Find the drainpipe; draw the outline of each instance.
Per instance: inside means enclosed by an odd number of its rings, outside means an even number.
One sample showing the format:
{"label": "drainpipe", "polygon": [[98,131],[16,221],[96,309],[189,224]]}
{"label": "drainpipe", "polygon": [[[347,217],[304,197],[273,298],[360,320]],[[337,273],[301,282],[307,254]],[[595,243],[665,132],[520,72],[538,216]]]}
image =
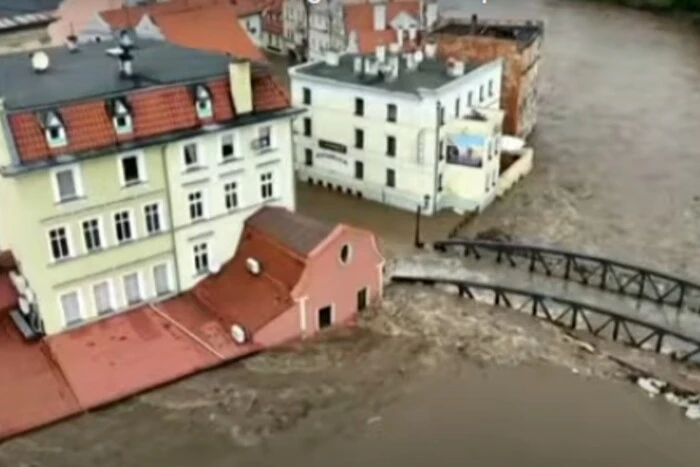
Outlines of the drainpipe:
{"label": "drainpipe", "polygon": [[171,195],[171,190],[166,151],[166,145],[161,145],[161,160],[165,183],[169,222],[170,226],[170,235],[173,246],[175,275],[176,279],[176,286],[178,293],[182,292],[181,283],[181,278],[179,264],[179,260],[176,237],[176,231],[174,223],[173,209]]}
{"label": "drainpipe", "polygon": [[437,199],[438,193],[437,189],[439,180],[439,173],[438,175],[439,167],[440,155],[439,151],[440,147],[440,134],[441,124],[440,117],[442,105],[438,99],[436,106],[437,113],[436,116],[436,129],[435,152],[434,175],[433,204],[436,207],[432,210],[435,212],[437,208]]}

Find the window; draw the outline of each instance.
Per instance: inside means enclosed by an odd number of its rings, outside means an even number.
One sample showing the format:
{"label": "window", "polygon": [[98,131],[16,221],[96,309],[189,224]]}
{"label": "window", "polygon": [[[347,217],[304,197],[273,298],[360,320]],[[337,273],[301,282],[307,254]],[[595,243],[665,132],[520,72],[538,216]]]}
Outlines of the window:
{"label": "window", "polygon": [[346,244],[344,244],[341,248],[340,250],[339,257],[341,263],[345,265],[348,264],[351,258],[351,253],[352,253],[350,245]]}
{"label": "window", "polygon": [[306,150],[305,148],[305,166],[310,167],[314,166],[313,165],[313,152],[312,150],[307,148]]}
{"label": "window", "polygon": [[488,81],[488,93],[489,97],[493,97],[494,95],[494,83],[492,79]]}
{"label": "window", "polygon": [[118,243],[122,243],[127,242],[133,240],[134,236],[132,225],[131,212],[124,210],[126,211],[121,211],[114,214],[115,235]]}
{"label": "window", "polygon": [[70,168],[65,168],[59,169],[54,172],[55,179],[54,180],[55,184],[56,198],[58,202],[64,202],[74,200],[80,196],[79,177],[79,172],[77,168],[72,167]]}
{"label": "window", "polygon": [[395,175],[395,171],[392,169],[387,169],[386,174],[386,186],[389,187],[394,188],[396,184]]}
{"label": "window", "polygon": [[356,98],[355,101],[355,107],[354,114],[357,116],[364,116],[364,100],[361,98]]}
{"label": "window", "polygon": [[472,107],[473,103],[473,92],[469,90],[467,100],[467,105],[468,107]]}
{"label": "window", "polygon": [[396,122],[397,120],[397,106],[394,104],[388,104],[387,107],[387,121],[390,122]]}
{"label": "window", "polygon": [[48,145],[52,148],[56,148],[64,146],[67,144],[66,130],[60,117],[56,112],[47,112],[44,123],[45,125],[45,134]]}
{"label": "window", "polygon": [[479,101],[480,103],[484,101],[485,98],[484,93],[484,86],[482,85],[480,85],[479,90]]}
{"label": "window", "polygon": [[164,264],[156,265],[153,269],[153,275],[154,279],[155,291],[156,295],[159,296],[167,295],[172,292],[170,284],[170,279],[168,266],[165,262]]}
{"label": "window", "polygon": [[445,150],[444,149],[444,142],[442,139],[439,143],[438,148],[438,160],[440,161],[444,160],[445,155],[444,154]]}
{"label": "window", "polygon": [[134,154],[130,154],[120,158],[120,166],[122,178],[122,185],[127,186],[137,184],[144,181],[145,177],[142,158],[138,155]]}
{"label": "window", "polygon": [[84,238],[85,248],[87,252],[93,252],[103,248],[102,233],[99,217],[82,222],[83,240]]}
{"label": "window", "polygon": [[227,211],[235,210],[238,206],[238,184],[235,182],[229,182],[224,185],[224,189],[225,205]]}
{"label": "window", "polygon": [[312,136],[312,122],[310,118],[306,117],[303,120],[303,135],[308,137]]}
{"label": "window", "polygon": [[201,243],[193,246],[193,250],[194,266],[196,274],[203,274],[207,272],[209,268],[209,264],[208,245],[205,243]]}
{"label": "window", "polygon": [[396,140],[394,136],[387,136],[386,143],[386,153],[388,156],[393,157],[396,155]]}
{"label": "window", "polygon": [[161,207],[159,203],[152,203],[144,206],[144,214],[146,230],[147,234],[151,235],[159,233],[163,230],[161,215]]}
{"label": "window", "polygon": [[355,178],[358,180],[363,180],[364,176],[364,169],[363,162],[361,161],[355,161]]}
{"label": "window", "polygon": [[318,328],[323,329],[328,327],[332,325],[332,306],[326,306],[319,309],[318,312]]}
{"label": "window", "polygon": [[438,184],[437,188],[438,192],[442,192],[443,190],[443,174],[440,174],[438,177]]}
{"label": "window", "polygon": [[455,116],[457,119],[460,115],[460,105],[461,103],[459,98],[458,97],[455,101],[455,106],[454,113],[455,111]]}
{"label": "window", "polygon": [[211,95],[209,91],[206,87],[202,85],[198,85],[195,89],[196,107],[196,111],[199,119],[207,119],[213,117],[213,111],[212,104]]}
{"label": "window", "polygon": [[107,314],[115,310],[113,303],[111,282],[107,281],[103,281],[93,286],[93,294],[96,312],[100,315]]}
{"label": "window", "polygon": [[355,148],[359,149],[363,149],[364,147],[364,131],[361,129],[355,129],[355,134],[354,138],[355,142]]}
{"label": "window", "polygon": [[190,170],[199,167],[200,163],[197,144],[195,143],[188,143],[183,146],[183,159],[184,165],[186,170]]}
{"label": "window", "polygon": [[264,201],[273,197],[273,176],[271,172],[267,172],[260,175],[261,187],[261,196]]}
{"label": "window", "polygon": [[439,125],[441,126],[445,124],[445,110],[443,106],[440,106],[439,109]]}
{"label": "window", "polygon": [[49,240],[52,259],[58,261],[70,257],[70,246],[68,238],[68,231],[66,227],[58,227],[49,231]]}
{"label": "window", "polygon": [[134,272],[127,275],[123,276],[124,293],[126,301],[129,306],[137,304],[143,301],[141,286],[140,280],[138,272]]}
{"label": "window", "polygon": [[80,323],[82,320],[80,297],[78,291],[63,294],[60,298],[60,302],[64,320],[66,326],[72,326]]}
{"label": "window", "polygon": [[262,150],[269,149],[272,145],[271,136],[272,130],[271,126],[263,126],[258,128],[258,149]]}
{"label": "window", "polygon": [[306,105],[311,105],[311,90],[308,88],[304,87],[303,90],[303,104]]}
{"label": "window", "polygon": [[222,136],[221,141],[221,156],[223,161],[231,160],[235,158],[234,143],[234,139],[232,134],[227,134]]}
{"label": "window", "polygon": [[190,220],[195,221],[202,219],[204,216],[204,210],[203,191],[196,191],[188,194],[189,211]]}

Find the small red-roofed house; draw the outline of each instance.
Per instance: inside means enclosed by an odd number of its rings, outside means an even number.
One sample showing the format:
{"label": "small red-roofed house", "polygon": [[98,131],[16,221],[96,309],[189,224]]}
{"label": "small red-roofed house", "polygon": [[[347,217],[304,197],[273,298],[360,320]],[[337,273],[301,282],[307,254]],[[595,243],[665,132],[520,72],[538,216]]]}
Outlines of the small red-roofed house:
{"label": "small red-roofed house", "polygon": [[330,226],[278,207],[264,207],[247,220],[236,255],[218,273],[203,280],[191,292],[203,306],[218,316],[226,328],[230,329],[234,338],[268,347],[299,338],[310,336],[327,327],[352,322],[357,313],[365,309],[382,294],[384,260],[378,249],[375,236],[370,232],[341,224]]}

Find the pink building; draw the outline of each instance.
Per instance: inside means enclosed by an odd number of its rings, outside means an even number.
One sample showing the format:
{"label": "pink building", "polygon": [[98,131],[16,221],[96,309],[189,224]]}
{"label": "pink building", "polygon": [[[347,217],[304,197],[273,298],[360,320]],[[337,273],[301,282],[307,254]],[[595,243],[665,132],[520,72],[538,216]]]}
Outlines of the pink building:
{"label": "pink building", "polygon": [[264,207],[247,220],[238,249],[233,259],[217,274],[206,279],[196,286],[192,293],[203,306],[218,316],[222,323],[240,343],[251,341],[264,347],[274,346],[290,340],[309,336],[326,327],[350,322],[373,301],[381,297],[384,262],[372,233],[341,224],[329,226],[278,207]]}

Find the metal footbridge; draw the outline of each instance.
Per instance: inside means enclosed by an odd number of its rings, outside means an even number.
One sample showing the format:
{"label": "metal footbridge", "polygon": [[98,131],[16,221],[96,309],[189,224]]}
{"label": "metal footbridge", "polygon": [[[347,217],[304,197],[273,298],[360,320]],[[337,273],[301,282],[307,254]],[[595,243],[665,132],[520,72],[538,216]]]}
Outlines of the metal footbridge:
{"label": "metal footbridge", "polygon": [[420,252],[397,263],[392,279],[395,283],[417,283],[448,287],[461,296],[525,312],[567,328],[585,330],[597,336],[619,341],[631,346],[667,354],[680,361],[700,363],[700,284],[651,269],[597,256],[554,248],[522,244],[457,238],[432,243],[432,252]]}

